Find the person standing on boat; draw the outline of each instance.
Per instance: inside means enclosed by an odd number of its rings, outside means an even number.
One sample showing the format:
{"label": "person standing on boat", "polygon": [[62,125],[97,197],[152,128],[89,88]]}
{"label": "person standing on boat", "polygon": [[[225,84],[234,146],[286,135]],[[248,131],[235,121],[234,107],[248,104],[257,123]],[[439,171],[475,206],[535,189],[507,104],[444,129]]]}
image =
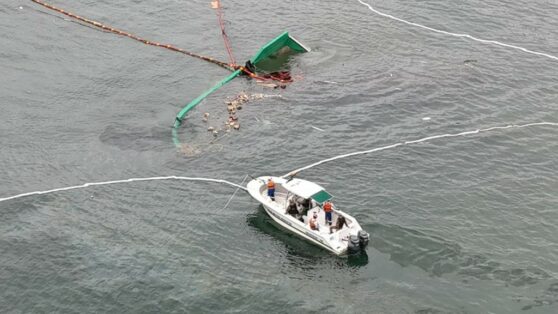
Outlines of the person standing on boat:
{"label": "person standing on boat", "polygon": [[295,201],[292,197],[289,201],[289,204],[286,209],[286,214],[289,214],[295,217],[297,217],[299,214],[299,212],[295,203]]}
{"label": "person standing on boat", "polygon": [[270,178],[269,177],[267,184],[268,192],[268,196],[272,199],[270,200],[275,201],[275,185],[274,181]]}
{"label": "person standing on boat", "polygon": [[296,201],[297,207],[302,216],[307,216],[307,213],[310,208],[310,204],[309,200],[305,199],[301,198],[303,197],[298,197]]}
{"label": "person standing on boat", "polygon": [[332,225],[332,216],[333,206],[331,202],[329,201],[327,201],[323,203],[323,207],[325,214],[325,219],[327,224]]}

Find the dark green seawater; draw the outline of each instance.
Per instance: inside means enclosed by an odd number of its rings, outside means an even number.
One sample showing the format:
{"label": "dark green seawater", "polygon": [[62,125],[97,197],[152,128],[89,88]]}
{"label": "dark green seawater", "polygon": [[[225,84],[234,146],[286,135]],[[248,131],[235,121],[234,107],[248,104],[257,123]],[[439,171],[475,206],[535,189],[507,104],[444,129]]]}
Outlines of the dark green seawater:
{"label": "dark green seawater", "polygon": [[[535,313],[558,313],[558,127],[534,126],[439,139],[332,162],[304,171],[300,177],[322,183],[335,196],[336,204],[355,215],[372,237],[366,255],[348,258],[334,256],[284,232],[270,222],[260,205],[240,190],[225,209],[225,205],[236,190],[227,185],[180,181],[159,181],[109,185],[20,198],[0,203],[0,313]],[[495,126],[545,121],[558,122],[558,61],[520,51],[427,31],[377,15],[357,1],[223,1],[227,29],[237,60],[246,60],[265,43],[286,29],[314,50],[291,60],[291,70],[299,79],[285,90],[271,90],[244,79],[237,79],[210,97],[191,113],[178,134],[187,154],[177,152],[170,136],[174,116],[185,104],[229,73],[214,65],[83,26],[24,0],[5,0],[0,3],[0,198],[26,192],[78,185],[87,182],[168,175],[220,178],[240,183],[248,175],[281,174],[331,156],[439,134],[453,133]],[[558,54],[558,4],[555,0],[515,1],[386,1],[370,3],[378,10],[430,27],[499,41],[554,55]],[[52,1],[62,8],[145,37],[227,60],[216,17],[208,1]],[[220,126],[226,119],[224,100],[242,91],[283,96],[250,102],[239,113],[241,129],[214,141],[201,117],[204,112],[211,113],[210,125]]]}

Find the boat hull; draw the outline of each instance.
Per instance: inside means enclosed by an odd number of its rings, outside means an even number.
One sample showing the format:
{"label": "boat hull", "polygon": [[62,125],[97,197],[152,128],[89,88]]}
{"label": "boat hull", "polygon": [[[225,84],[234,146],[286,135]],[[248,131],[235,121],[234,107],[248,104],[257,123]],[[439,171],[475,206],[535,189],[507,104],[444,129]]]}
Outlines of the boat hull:
{"label": "boat hull", "polygon": [[323,243],[323,240],[315,235],[310,231],[302,230],[295,225],[290,221],[280,216],[272,209],[264,205],[263,206],[266,212],[276,223],[288,231],[297,235],[312,243],[321,247],[329,251],[338,255],[344,255],[348,250],[337,250],[337,251],[330,246]]}
{"label": "boat hull", "polygon": [[[280,226],[286,230],[312,243],[337,255],[343,255],[347,253],[348,249],[348,240],[351,235],[357,235],[361,228],[356,219],[341,211],[336,210],[336,215],[341,215],[345,216],[347,220],[351,222],[349,226],[331,233],[329,226],[325,222],[325,213],[319,206],[315,205],[309,207],[307,215],[303,216],[302,221],[295,217],[286,213],[286,207],[292,194],[289,194],[281,187],[288,182],[284,178],[276,177],[261,177],[248,182],[247,189],[251,196],[262,204],[267,214]],[[308,216],[315,214],[319,215],[319,220],[321,219],[319,231],[313,230],[309,227],[308,220]],[[275,200],[271,200],[267,193],[266,181],[270,178],[276,183],[276,189]]]}

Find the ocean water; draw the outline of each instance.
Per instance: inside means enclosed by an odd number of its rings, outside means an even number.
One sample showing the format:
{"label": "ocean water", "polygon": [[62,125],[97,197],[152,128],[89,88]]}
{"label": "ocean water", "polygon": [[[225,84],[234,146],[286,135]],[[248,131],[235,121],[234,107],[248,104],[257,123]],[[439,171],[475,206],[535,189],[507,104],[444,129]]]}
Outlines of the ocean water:
{"label": "ocean water", "polygon": [[[365,256],[336,257],[281,230],[247,194],[225,184],[182,181],[149,181],[105,185],[0,201],[0,312],[5,313],[239,313],[558,313],[558,127],[551,125],[535,125],[429,140],[326,163],[301,172],[299,177],[320,183],[335,196],[335,204],[354,215],[372,237]],[[313,51],[293,58],[289,64],[296,81],[285,89],[270,89],[243,78],[233,80],[191,112],[177,134],[183,147],[177,151],[170,134],[175,114],[187,103],[228,74],[212,64],[86,27],[29,1],[11,0],[0,3],[0,197],[109,180],[173,175],[216,178],[244,184],[250,176],[282,174],[332,156],[433,136],[493,127],[558,121],[558,61],[549,57],[424,29],[376,14],[358,1],[222,1],[227,31],[237,60],[247,60],[264,44],[286,29]],[[439,30],[491,40],[554,56],[558,55],[558,3],[554,1],[385,1],[367,2],[382,13]],[[208,1],[55,1],[53,5],[141,36],[226,61],[227,57],[216,16]],[[248,102],[238,114],[241,128],[214,138],[206,128],[222,126],[227,117],[225,101],[242,92],[274,96]],[[204,112],[210,113],[209,124],[201,121]]]}

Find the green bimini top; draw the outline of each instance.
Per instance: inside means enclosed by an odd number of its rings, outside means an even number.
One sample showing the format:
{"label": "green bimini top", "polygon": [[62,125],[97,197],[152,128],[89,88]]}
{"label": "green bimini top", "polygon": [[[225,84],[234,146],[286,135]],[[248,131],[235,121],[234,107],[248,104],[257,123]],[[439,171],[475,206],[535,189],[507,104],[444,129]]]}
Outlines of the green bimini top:
{"label": "green bimini top", "polygon": [[311,198],[318,203],[321,204],[326,201],[331,199],[332,197],[324,188],[317,184],[309,181],[293,178],[282,185],[286,190],[296,195],[307,199]]}
{"label": "green bimini top", "polygon": [[329,193],[324,190],[321,191],[311,196],[311,198],[319,204],[321,204],[331,199],[333,197]]}

